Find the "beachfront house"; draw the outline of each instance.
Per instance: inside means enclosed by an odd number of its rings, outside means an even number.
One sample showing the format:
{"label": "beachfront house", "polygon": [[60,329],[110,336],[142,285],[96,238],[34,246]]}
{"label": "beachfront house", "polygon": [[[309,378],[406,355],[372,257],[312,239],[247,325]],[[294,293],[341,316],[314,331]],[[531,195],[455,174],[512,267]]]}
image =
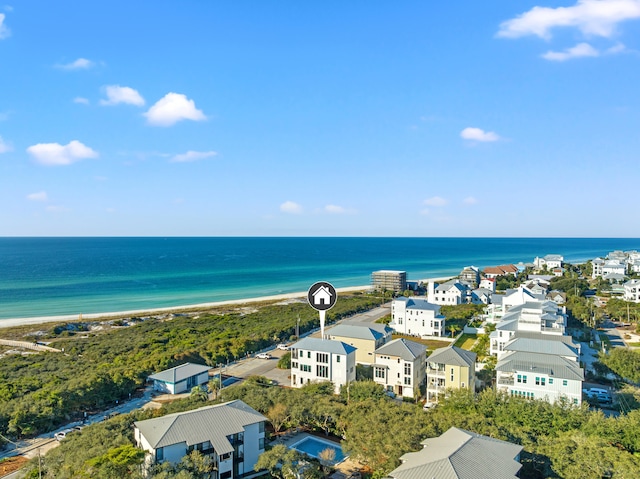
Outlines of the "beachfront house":
{"label": "beachfront house", "polygon": [[493,267],[486,267],[483,271],[483,275],[487,278],[494,279],[500,276],[509,275],[516,275],[519,271],[518,267],[512,264],[506,265],[501,265]]}
{"label": "beachfront house", "polygon": [[373,378],[376,383],[380,384],[389,392],[402,397],[413,398],[420,393],[420,387],[425,384],[426,376],[425,371],[427,346],[400,337],[382,346],[375,351],[375,362],[373,366]]}
{"label": "beachfront house", "polygon": [[403,463],[387,475],[391,478],[396,479],[440,478],[455,479],[517,479],[521,468],[520,459],[520,453],[524,447],[504,441],[481,435],[462,429],[452,427],[439,437],[426,439],[422,443],[423,449],[405,454],[400,459]]}
{"label": "beachfront house", "polygon": [[428,357],[426,370],[427,382],[427,387],[426,391],[427,399],[427,404],[436,404],[440,395],[444,395],[447,389],[463,389],[468,388],[472,391],[475,391],[475,365],[477,356],[476,353],[454,346],[450,346],[437,349]]}
{"label": "beachfront house", "polygon": [[154,390],[168,394],[177,394],[190,392],[193,387],[205,384],[209,381],[209,366],[191,363],[186,363],[154,374],[148,377],[148,380],[152,382]]}
{"label": "beachfront house", "polygon": [[306,337],[291,346],[291,387],[300,388],[309,383],[331,381],[334,385],[336,394],[340,393],[340,387],[356,380],[356,348],[341,341]]}
{"label": "beachfront house", "polygon": [[562,268],[563,263],[564,259],[562,255],[554,254],[549,254],[543,257],[536,257],[534,260],[534,265],[535,269],[540,270],[546,269],[550,271],[557,268]]}
{"label": "beachfront house", "polygon": [[461,272],[459,276],[460,281],[467,284],[473,288],[477,288],[480,282],[480,272],[478,267],[472,266],[466,266]]}
{"label": "beachfront house", "polygon": [[445,335],[445,317],[440,314],[440,306],[429,302],[427,300],[419,298],[413,298],[399,297],[392,301],[391,312],[392,317],[389,326],[395,331],[400,334],[410,335],[424,337],[428,337],[432,336],[441,337]]}
{"label": "beachfront house", "polygon": [[330,340],[340,341],[356,348],[356,363],[371,365],[375,362],[374,352],[380,347],[391,340],[393,329],[383,324],[352,322],[354,323],[345,322],[329,329],[326,334]]}
{"label": "beachfront house", "polygon": [[145,463],[146,467],[163,462],[178,463],[186,455],[195,450],[212,459],[214,468],[213,479],[234,479],[253,472],[254,467],[260,454],[265,450],[265,424],[268,419],[240,400],[230,402],[205,407],[185,412],[171,414],[134,423],[134,438],[137,446],[146,452]]}

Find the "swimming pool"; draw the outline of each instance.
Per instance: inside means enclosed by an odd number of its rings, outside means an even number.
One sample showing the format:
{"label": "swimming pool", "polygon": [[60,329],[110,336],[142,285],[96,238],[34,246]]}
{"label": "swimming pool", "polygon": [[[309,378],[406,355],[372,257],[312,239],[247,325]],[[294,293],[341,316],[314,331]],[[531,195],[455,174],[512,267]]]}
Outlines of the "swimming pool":
{"label": "swimming pool", "polygon": [[332,449],[336,453],[331,463],[333,465],[337,464],[343,461],[348,456],[345,456],[340,445],[336,443],[318,438],[313,436],[308,436],[303,439],[290,446],[290,447],[315,458],[319,458],[321,452],[327,449]]}

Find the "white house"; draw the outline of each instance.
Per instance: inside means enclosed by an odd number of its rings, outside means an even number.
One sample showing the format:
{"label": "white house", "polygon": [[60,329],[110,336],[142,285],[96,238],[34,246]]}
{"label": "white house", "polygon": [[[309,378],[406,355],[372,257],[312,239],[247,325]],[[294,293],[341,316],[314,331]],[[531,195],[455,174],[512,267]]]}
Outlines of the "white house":
{"label": "white house", "polygon": [[519,462],[523,447],[507,442],[454,427],[452,427],[440,436],[422,441],[423,448],[418,451],[404,454],[401,458],[402,464],[388,474],[389,478],[398,479],[445,479],[517,479],[521,466]]}
{"label": "white house", "polygon": [[524,352],[552,354],[575,362],[579,362],[581,353],[581,348],[580,343],[575,343],[571,336],[563,335],[547,335],[536,332],[516,331],[512,337],[505,343],[503,350],[497,353],[497,359],[500,360],[508,353],[517,351]]}
{"label": "white house", "polygon": [[456,305],[468,303],[470,299],[471,288],[466,284],[457,279],[453,279],[439,285],[433,289],[433,295],[429,290],[428,301],[434,304],[443,305]]}
{"label": "white house", "polygon": [[326,335],[330,340],[334,340],[341,341],[356,348],[356,363],[372,365],[375,360],[374,354],[375,350],[391,340],[393,329],[383,324],[352,322],[344,322],[329,329]]}
{"label": "white house", "polygon": [[603,277],[611,274],[622,275],[626,275],[626,263],[621,261],[617,259],[610,259],[604,260],[600,258],[597,258],[592,261],[592,279],[600,276]]}
{"label": "white house", "polygon": [[134,436],[137,446],[146,451],[145,462],[147,466],[164,462],[176,463],[192,451],[196,450],[212,459],[215,467],[213,479],[235,479],[252,472],[260,454],[264,452],[265,430],[265,423],[268,419],[240,400],[200,408],[195,410],[167,415],[134,423]]}
{"label": "white house", "polygon": [[392,341],[382,346],[375,351],[375,362],[373,366],[373,378],[376,383],[380,384],[388,391],[400,396],[411,398],[420,393],[420,387],[426,382],[426,355],[427,347],[419,343],[402,338]]}
{"label": "white house", "polygon": [[491,299],[491,303],[486,309],[486,315],[488,322],[495,323],[499,321],[511,308],[522,305],[527,302],[538,301],[542,301],[546,298],[544,294],[538,294],[533,292],[524,286],[521,286],[515,289],[509,289],[502,295],[494,294]]}
{"label": "white house", "polygon": [[209,380],[208,370],[212,369],[208,366],[190,363],[187,363],[159,372],[148,377],[148,380],[153,382],[153,386],[154,390],[170,394],[178,394],[188,392],[194,387],[206,384]]}
{"label": "white house", "polygon": [[511,395],[532,399],[541,399],[553,403],[563,398],[573,405],[580,405],[582,401],[582,383],[584,379],[584,372],[578,362],[553,354],[548,354],[548,351],[536,352],[510,351],[503,355],[496,365],[496,380],[497,388],[507,392]]}
{"label": "white house", "polygon": [[553,254],[549,254],[541,258],[537,256],[534,260],[534,267],[539,270],[544,269],[545,265],[548,270],[562,267],[564,259],[562,255]]}
{"label": "white house", "polygon": [[490,290],[493,294],[496,290],[496,282],[495,278],[484,278],[480,280],[479,288]]}
{"label": "white house", "polygon": [[395,331],[401,334],[419,336],[445,336],[445,317],[440,314],[440,306],[419,298],[412,298],[400,297],[392,301],[391,312],[391,321],[388,325]]}
{"label": "white house", "polygon": [[624,286],[624,295],[623,299],[627,301],[639,303],[640,301],[640,280],[636,279],[632,279],[624,283],[623,288]]}
{"label": "white house", "polygon": [[340,387],[356,380],[356,348],[341,341],[306,337],[291,346],[291,387],[299,388],[308,383],[330,381],[334,384],[336,394],[340,392]]}

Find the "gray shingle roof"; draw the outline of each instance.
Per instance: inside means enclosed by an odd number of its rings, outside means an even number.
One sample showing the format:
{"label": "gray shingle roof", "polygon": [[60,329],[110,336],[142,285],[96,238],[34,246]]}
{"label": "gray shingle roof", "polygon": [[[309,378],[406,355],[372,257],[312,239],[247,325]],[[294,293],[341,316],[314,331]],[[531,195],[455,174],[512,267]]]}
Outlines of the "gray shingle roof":
{"label": "gray shingle roof", "polygon": [[195,376],[208,371],[212,368],[208,366],[191,363],[186,363],[160,372],[153,375],[149,376],[149,380],[156,380],[174,384],[184,380],[190,377]]}
{"label": "gray shingle roof", "polygon": [[341,341],[307,337],[306,337],[291,346],[292,349],[299,349],[337,354],[347,355],[355,351],[358,349]]}
{"label": "gray shingle roof", "polygon": [[495,370],[503,372],[528,372],[545,374],[552,377],[579,381],[584,381],[584,372],[577,362],[566,359],[562,357],[546,354],[527,352],[514,351],[506,354],[497,364]]}
{"label": "gray shingle roof", "polygon": [[233,452],[233,447],[226,437],[244,431],[244,427],[258,422],[267,421],[265,417],[240,400],[201,408],[185,412],[171,414],[157,418],[134,422],[135,426],[154,449],[182,443],[188,446],[209,441],[218,454]]}
{"label": "gray shingle roof", "polygon": [[426,352],[427,347],[419,343],[402,338],[398,338],[382,346],[375,351],[375,354],[382,354],[401,358],[406,361],[413,361],[413,360]]}
{"label": "gray shingle roof", "polygon": [[475,365],[477,354],[455,346],[450,346],[442,348],[434,350],[432,354],[428,357],[428,362],[440,363],[448,365],[475,367]]}
{"label": "gray shingle roof", "polygon": [[515,459],[520,453],[523,447],[510,443],[453,427],[439,437],[428,439],[422,442],[424,448],[419,451],[406,454],[401,457],[403,464],[389,473],[389,476],[398,479],[514,479],[522,466]]}
{"label": "gray shingle roof", "polygon": [[438,315],[440,310],[440,305],[433,304],[424,299],[418,299],[411,298],[401,297],[396,299],[396,301],[405,301],[407,309],[417,309],[435,311]]}

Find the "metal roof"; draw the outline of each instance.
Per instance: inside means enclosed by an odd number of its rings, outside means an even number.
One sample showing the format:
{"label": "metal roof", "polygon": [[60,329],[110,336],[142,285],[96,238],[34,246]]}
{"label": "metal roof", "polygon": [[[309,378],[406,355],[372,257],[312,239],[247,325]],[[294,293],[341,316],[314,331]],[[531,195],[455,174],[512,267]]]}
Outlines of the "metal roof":
{"label": "metal roof", "polygon": [[524,372],[544,374],[556,378],[580,381],[584,381],[584,372],[577,362],[559,356],[529,352],[514,351],[510,352],[503,356],[496,366],[496,371],[507,372]]}
{"label": "metal roof", "polygon": [[406,309],[418,309],[435,311],[438,315],[440,310],[440,305],[433,304],[424,299],[408,298],[405,297],[395,298],[395,301],[402,301],[406,303]]}
{"label": "metal roof", "polygon": [[162,382],[175,384],[188,378],[207,372],[211,369],[209,366],[191,363],[186,363],[160,372],[153,375],[149,376],[149,380],[157,380]]}
{"label": "metal roof", "polygon": [[292,349],[299,349],[346,355],[356,351],[357,348],[340,341],[316,338],[306,337],[291,346]]}
{"label": "metal roof", "polygon": [[377,349],[376,348],[375,354],[382,354],[401,358],[406,361],[413,361],[413,360],[426,352],[427,347],[419,343],[402,338],[391,341]]}
{"label": "metal roof", "polygon": [[[517,335],[504,346],[504,351],[515,351],[536,353],[578,358],[579,355],[577,347],[572,347],[568,344],[562,341],[549,341],[540,334],[541,337],[536,338],[530,337],[518,337]],[[549,337],[554,335],[545,335]]]}
{"label": "metal roof", "polygon": [[246,426],[268,420],[241,400],[236,400],[231,402],[200,408],[195,410],[167,415],[162,417],[137,422],[133,423],[153,449],[183,443],[188,446],[210,441],[217,454],[221,454],[233,452],[233,447],[226,436],[243,432]]}
{"label": "metal roof", "polygon": [[381,339],[391,333],[392,329],[384,327],[389,330],[384,332],[383,332],[376,328],[374,328],[364,324],[344,324],[344,323],[331,328],[326,333],[331,336],[336,336],[357,339],[376,340]]}
{"label": "metal roof", "polygon": [[474,367],[476,360],[477,354],[455,346],[449,346],[437,349],[427,358],[428,362],[440,363],[448,365]]}
{"label": "metal roof", "polygon": [[403,464],[388,474],[395,479],[424,479],[428,478],[447,479],[514,479],[521,468],[521,464],[515,460],[523,448],[514,444],[485,436],[461,429],[453,427],[439,437],[428,439],[422,442],[424,448],[419,451],[406,454],[401,457]]}

